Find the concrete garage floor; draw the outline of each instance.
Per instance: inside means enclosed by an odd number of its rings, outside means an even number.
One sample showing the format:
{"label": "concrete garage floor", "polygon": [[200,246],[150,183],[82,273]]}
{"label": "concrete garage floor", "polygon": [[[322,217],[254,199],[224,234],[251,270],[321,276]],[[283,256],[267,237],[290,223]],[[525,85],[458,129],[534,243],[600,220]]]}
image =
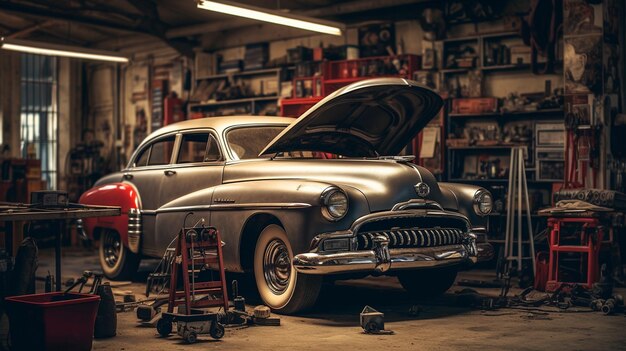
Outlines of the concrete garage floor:
{"label": "concrete garage floor", "polygon": [[[440,299],[428,303],[412,301],[394,278],[383,277],[348,281],[325,286],[316,311],[299,316],[281,316],[281,327],[267,327],[227,328],[225,337],[218,342],[203,334],[195,345],[187,345],[175,333],[168,338],[159,338],[155,328],[139,327],[134,311],[118,313],[117,337],[95,340],[93,346],[94,350],[270,350],[297,348],[303,350],[515,350],[553,349],[558,350],[626,350],[626,317],[623,313],[608,316],[582,308],[584,312],[560,311],[551,307],[541,307],[549,313],[510,309],[483,311],[466,307],[455,307],[455,293],[463,288],[455,285]],[[64,278],[79,277],[83,270],[99,270],[96,253],[65,249],[63,260]],[[359,313],[366,304],[385,313],[385,327],[394,331],[396,335],[366,335],[359,326]],[[145,278],[158,261],[145,261],[142,265],[136,282],[119,288],[133,291],[139,300],[143,298]],[[40,252],[38,276],[44,276],[48,270],[53,271],[53,252],[46,249]],[[460,278],[489,280],[494,278],[492,271],[475,271],[461,273]],[[251,292],[243,291],[251,309],[257,302]],[[417,303],[423,310],[416,316],[409,315],[408,309]],[[497,296],[500,289],[475,289],[486,295]],[[513,288],[512,293],[520,292]]]}

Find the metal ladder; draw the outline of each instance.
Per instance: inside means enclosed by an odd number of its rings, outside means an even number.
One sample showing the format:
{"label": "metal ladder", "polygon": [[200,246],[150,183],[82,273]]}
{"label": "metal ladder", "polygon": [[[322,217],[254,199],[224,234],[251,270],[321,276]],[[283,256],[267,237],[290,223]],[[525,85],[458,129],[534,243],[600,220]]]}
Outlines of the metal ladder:
{"label": "metal ladder", "polygon": [[[509,171],[509,179],[507,201],[507,214],[504,253],[505,262],[504,272],[509,272],[513,262],[517,263],[517,271],[522,272],[522,261],[529,259],[532,261],[533,276],[536,272],[534,240],[529,202],[528,190],[524,160],[524,154],[526,147],[512,147]],[[525,207],[525,214],[528,228],[529,256],[524,256],[523,243],[523,232],[522,228],[523,218],[523,204]],[[515,244],[517,241],[517,250],[515,250]]]}

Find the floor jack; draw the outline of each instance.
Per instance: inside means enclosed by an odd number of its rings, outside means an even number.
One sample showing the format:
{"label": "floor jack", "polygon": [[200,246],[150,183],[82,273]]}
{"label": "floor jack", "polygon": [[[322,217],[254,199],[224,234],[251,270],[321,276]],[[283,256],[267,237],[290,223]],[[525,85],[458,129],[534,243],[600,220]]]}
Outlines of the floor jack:
{"label": "floor jack", "polygon": [[[172,262],[168,304],[167,312],[163,313],[156,326],[158,333],[164,337],[169,335],[172,331],[174,322],[177,327],[177,334],[189,343],[195,343],[199,334],[208,334],[215,339],[219,339],[224,336],[225,330],[221,322],[222,314],[206,311],[201,308],[216,307],[221,307],[227,314],[229,306],[222,254],[222,241],[219,233],[215,228],[201,226],[189,228],[182,228],[178,235],[175,258]],[[210,267],[217,270],[220,279],[201,282],[195,282],[197,273]],[[177,290],[178,278],[182,278],[183,290]],[[173,313],[177,306],[179,313]]]}

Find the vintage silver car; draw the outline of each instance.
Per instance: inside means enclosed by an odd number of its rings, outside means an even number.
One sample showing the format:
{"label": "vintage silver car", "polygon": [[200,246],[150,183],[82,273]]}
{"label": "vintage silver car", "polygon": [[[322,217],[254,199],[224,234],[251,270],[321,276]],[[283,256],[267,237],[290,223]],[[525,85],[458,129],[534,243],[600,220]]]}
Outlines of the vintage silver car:
{"label": "vintage silver car", "polygon": [[253,116],[219,117],[185,121],[161,128],[146,138],[134,153],[128,166],[120,172],[106,176],[80,198],[80,203],[122,206],[123,215],[116,218],[86,219],[82,224],[88,235],[100,240],[100,261],[106,277],[126,280],[136,272],[141,257],[161,257],[183,224],[186,214],[193,212],[187,223],[192,224],[203,218],[207,225],[214,226],[223,234],[225,269],[236,272],[252,272],[263,302],[278,312],[293,313],[313,306],[319,293],[323,277],[346,278],[371,275],[394,275],[410,293],[423,297],[443,293],[453,284],[457,271],[493,253],[489,244],[482,243],[492,205],[491,193],[477,186],[437,182],[432,173],[413,163],[409,157],[397,156],[405,146],[441,109],[443,101],[436,93],[412,81],[395,78],[380,78],[359,82],[340,89],[324,99],[297,119]]}

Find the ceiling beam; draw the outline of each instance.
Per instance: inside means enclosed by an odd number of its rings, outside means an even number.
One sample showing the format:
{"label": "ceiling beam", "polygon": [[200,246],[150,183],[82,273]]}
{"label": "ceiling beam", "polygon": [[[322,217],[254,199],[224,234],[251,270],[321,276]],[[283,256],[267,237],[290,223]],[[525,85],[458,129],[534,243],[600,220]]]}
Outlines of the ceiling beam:
{"label": "ceiling beam", "polygon": [[4,36],[7,38],[18,38],[29,34],[33,32],[44,28],[53,24],[55,24],[59,22],[53,20],[50,20],[38,23],[37,23],[24,28],[20,29]]}
{"label": "ceiling beam", "polygon": [[201,34],[218,32],[231,29],[253,25],[259,22],[248,19],[234,18],[231,20],[199,24],[176,28],[171,29],[167,31],[166,36],[169,38],[173,38],[191,36]]}
{"label": "ceiling beam", "polygon": [[145,14],[147,19],[145,25],[149,28],[153,35],[157,37],[183,55],[189,57],[193,57],[193,47],[189,43],[181,41],[171,40],[165,36],[168,29],[168,26],[160,19],[156,3],[150,0],[128,0],[130,4],[136,8],[139,11]]}
{"label": "ceiling beam", "polygon": [[46,8],[38,6],[31,6],[13,2],[4,1],[0,1],[0,10],[16,13],[30,15],[47,19],[55,19],[90,25],[100,26],[109,28],[138,33],[145,33],[150,34],[148,30],[139,25],[127,24],[116,21],[112,21],[108,19],[69,13],[68,12],[51,7]]}
{"label": "ceiling beam", "polygon": [[130,3],[134,6],[141,12],[147,14],[139,19],[130,24],[99,17],[88,16],[78,13],[71,13],[75,10],[69,11],[57,8],[26,5],[12,2],[0,1],[0,10],[16,13],[25,14],[48,19],[58,19],[93,26],[97,26],[129,32],[152,35],[162,40],[182,54],[191,57],[193,54],[193,47],[188,43],[177,40],[171,40],[166,38],[165,34],[167,27],[158,17],[158,12],[155,4],[148,0],[130,0]]}
{"label": "ceiling beam", "polygon": [[314,17],[322,17],[369,11],[384,8],[416,4],[426,2],[429,0],[357,0],[345,3],[339,3],[324,7],[303,11],[302,14]]}
{"label": "ceiling beam", "polygon": [[0,24],[0,30],[2,30],[4,32],[8,33],[12,32],[16,30],[15,28],[7,27],[6,25],[2,24]]}
{"label": "ceiling beam", "polygon": [[[296,14],[313,17],[324,17],[342,15],[352,13],[374,10],[383,8],[400,6],[426,2],[430,0],[356,0],[346,3],[336,4],[321,8],[299,11],[292,11]],[[169,38],[182,37],[221,31],[257,24],[257,21],[237,18],[231,20],[193,25],[170,29],[165,35]]]}
{"label": "ceiling beam", "polygon": [[[139,21],[143,16],[136,13],[131,13],[124,11],[117,7],[101,3],[95,3],[85,0],[80,0],[79,2],[80,6],[63,6],[63,4],[55,4],[55,9],[74,14],[80,14],[87,15],[91,13],[97,13],[106,15],[109,20],[113,16],[132,23]],[[48,8],[50,4],[50,0],[28,0],[28,2]]]}

